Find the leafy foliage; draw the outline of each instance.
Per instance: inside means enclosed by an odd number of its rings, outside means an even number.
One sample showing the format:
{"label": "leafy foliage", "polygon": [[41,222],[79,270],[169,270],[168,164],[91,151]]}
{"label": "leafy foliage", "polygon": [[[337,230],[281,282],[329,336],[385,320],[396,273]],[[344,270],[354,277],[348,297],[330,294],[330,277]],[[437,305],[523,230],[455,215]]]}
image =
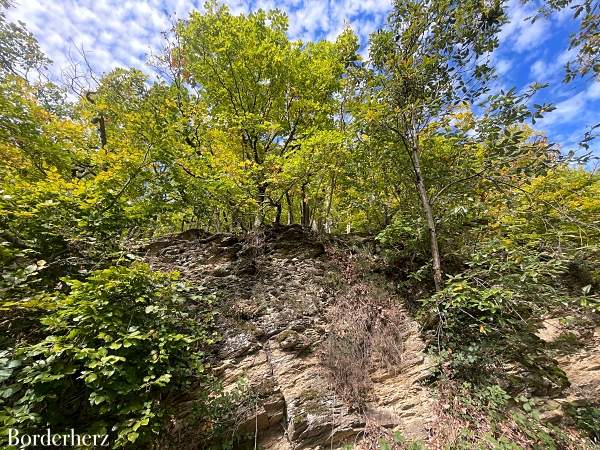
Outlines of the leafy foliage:
{"label": "leafy foliage", "polygon": [[600,442],[600,426],[598,425],[600,422],[600,408],[596,406],[590,405],[577,406],[569,405],[567,408],[567,412],[573,419],[577,427],[585,431],[595,443]]}
{"label": "leafy foliage", "polygon": [[57,430],[67,429],[78,423],[80,431],[92,434],[109,434],[115,448],[125,447],[130,442],[146,442],[160,425],[161,413],[158,401],[167,399],[170,393],[189,387],[191,380],[201,377],[207,380],[203,363],[204,352],[216,341],[212,329],[212,315],[209,311],[197,318],[184,311],[184,302],[191,300],[182,285],[176,284],[174,275],[153,273],[145,265],[134,265],[130,268],[118,266],[94,272],[84,281],[64,279],[71,291],[67,294],[55,291],[45,303],[52,306],[40,319],[47,334],[40,342],[22,344],[3,352],[2,387],[1,393],[3,410],[1,415],[4,429],[13,426],[26,431],[49,426]]}
{"label": "leafy foliage", "polygon": [[33,70],[39,70],[44,68],[50,61],[41,51],[34,36],[26,29],[23,23],[8,22],[5,11],[12,6],[12,0],[2,0],[0,3],[0,79],[10,74],[25,77]]}

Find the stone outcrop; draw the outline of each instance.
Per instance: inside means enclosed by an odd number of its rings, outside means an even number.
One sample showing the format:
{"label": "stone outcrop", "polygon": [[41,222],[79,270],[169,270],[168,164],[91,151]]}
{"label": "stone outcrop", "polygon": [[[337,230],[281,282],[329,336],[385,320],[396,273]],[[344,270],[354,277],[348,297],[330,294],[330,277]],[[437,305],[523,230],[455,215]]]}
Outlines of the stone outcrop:
{"label": "stone outcrop", "polygon": [[[195,229],[151,244],[142,249],[146,259],[155,269],[178,270],[203,296],[215,296],[218,306],[217,321],[222,339],[215,357],[214,372],[223,382],[226,391],[244,393],[236,410],[234,430],[237,436],[248,437],[249,447],[276,450],[341,448],[348,444],[357,449],[379,448],[379,437],[389,439],[396,431],[409,441],[423,441],[432,448],[443,448],[436,438],[445,415],[427,384],[432,368],[418,326],[388,287],[390,283],[372,251],[365,251],[370,241],[338,239],[324,243],[305,233],[300,226],[267,229],[242,239],[226,234],[209,235]],[[533,392],[533,401],[543,420],[571,431],[574,424],[572,409],[600,406],[600,330],[598,317],[584,311],[577,317],[571,309],[568,317],[549,318],[541,322],[537,341],[549,361],[559,364],[562,383],[550,383],[544,377],[529,375],[531,381],[541,386]],[[185,448],[198,448],[192,443]]]}
{"label": "stone outcrop", "polygon": [[558,395],[550,399],[540,399],[540,408],[545,419],[556,424],[568,420],[567,414],[568,408],[590,405],[600,405],[600,327],[597,321],[588,319],[583,321],[572,316],[560,318],[556,317],[544,320],[540,329],[538,335],[554,353],[558,365],[565,373],[570,385]]}
{"label": "stone outcrop", "polygon": [[[430,367],[416,324],[385,292],[383,279],[356,279],[348,275],[348,263],[341,260],[323,244],[305,235],[301,228],[292,226],[277,230],[270,230],[242,241],[230,235],[205,236],[198,232],[153,244],[146,248],[146,258],[156,269],[177,269],[206,295],[215,295],[222,306],[218,320],[223,336],[216,372],[230,391],[243,383],[254,396],[240,413],[237,425],[238,433],[256,437],[258,448],[277,450],[298,449],[338,448],[348,443],[360,443],[366,426],[395,430],[412,439],[426,439],[429,432],[432,398],[424,382]],[[394,327],[399,343],[393,348],[382,347],[381,343],[365,341],[378,334],[375,329],[361,335],[354,326],[372,326],[351,321],[358,317],[366,317],[383,327]],[[342,342],[357,342],[353,351],[360,350],[360,361],[328,357],[334,335],[343,336]],[[360,398],[353,398],[337,384],[356,364],[364,373],[364,385],[356,389]],[[386,358],[391,358],[395,364],[386,364]]]}

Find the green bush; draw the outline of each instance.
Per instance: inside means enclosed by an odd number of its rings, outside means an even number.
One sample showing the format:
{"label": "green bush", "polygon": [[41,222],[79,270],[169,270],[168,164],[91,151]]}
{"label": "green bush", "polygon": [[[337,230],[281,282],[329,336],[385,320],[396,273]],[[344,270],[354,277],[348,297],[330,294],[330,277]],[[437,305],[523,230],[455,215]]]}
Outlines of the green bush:
{"label": "green bush", "polygon": [[571,417],[577,428],[587,434],[590,439],[596,444],[600,444],[600,405],[595,405],[590,404],[586,405],[567,405],[565,409],[567,414]]}
{"label": "green bush", "polygon": [[432,349],[438,356],[438,375],[484,387],[490,384],[499,384],[511,394],[522,392],[535,396],[556,395],[569,385],[566,375],[549,353],[536,333],[541,318],[554,310],[576,302],[577,298],[570,298],[560,281],[567,265],[566,261],[558,254],[543,252],[528,246],[514,246],[507,243],[492,240],[484,244],[465,261],[465,270],[455,275],[448,275],[444,289],[423,301],[420,313],[425,323],[430,322],[433,338],[438,347]]}
{"label": "green bush", "polygon": [[182,306],[186,294],[185,287],[176,281],[177,275],[153,272],[146,265],[136,264],[131,267],[114,267],[93,272],[86,281],[64,280],[70,287],[69,294],[56,293],[52,295],[55,307],[40,319],[47,335],[43,340],[32,344],[22,344],[0,355],[0,423],[3,429],[16,428],[22,433],[48,428],[58,433],[73,427],[78,433],[109,434],[113,448],[126,447],[135,441],[136,448],[148,441],[161,425],[161,413],[165,399],[193,382],[208,380],[203,368],[204,352],[215,340],[210,309],[201,303],[197,317],[190,316]]}

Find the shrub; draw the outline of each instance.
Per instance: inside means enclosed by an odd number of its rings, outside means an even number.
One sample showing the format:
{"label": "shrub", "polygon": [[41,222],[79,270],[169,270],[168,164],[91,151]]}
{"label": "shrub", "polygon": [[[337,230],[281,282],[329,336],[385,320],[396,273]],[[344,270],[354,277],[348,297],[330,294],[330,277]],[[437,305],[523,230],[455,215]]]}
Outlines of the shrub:
{"label": "shrub", "polygon": [[[533,381],[532,389],[546,388],[559,389],[565,387],[566,380],[564,374],[544,352],[544,348],[535,334],[540,318],[548,311],[561,305],[566,296],[558,281],[564,271],[565,263],[557,254],[547,254],[524,246],[514,247],[492,241],[475,252],[466,262],[466,269],[460,274],[448,276],[446,288],[424,301],[421,312],[426,318],[432,317],[438,322],[436,342],[450,352],[441,359],[450,359],[447,368],[452,369],[452,377],[472,382],[478,379],[486,384],[492,376],[494,382],[507,382],[506,367],[513,367],[512,375],[521,374]],[[516,384],[522,388],[523,379]]]}
{"label": "shrub", "polygon": [[41,318],[47,336],[37,343],[19,345],[0,356],[0,421],[3,429],[18,428],[21,433],[49,427],[56,433],[73,428],[79,433],[109,434],[114,448],[122,448],[134,442],[136,448],[148,440],[161,425],[161,401],[195,381],[207,380],[203,364],[206,349],[214,342],[211,308],[201,308],[200,317],[192,317],[181,307],[186,295],[186,287],[177,282],[177,275],[153,272],[144,264],[135,264],[131,267],[117,266],[93,272],[86,281],[64,280],[70,287],[69,294],[53,293],[55,307]]}
{"label": "shrub", "polygon": [[590,404],[582,405],[575,405],[571,404],[566,406],[566,412],[571,418],[578,429],[582,431],[596,444],[600,444],[600,405],[594,405]]}

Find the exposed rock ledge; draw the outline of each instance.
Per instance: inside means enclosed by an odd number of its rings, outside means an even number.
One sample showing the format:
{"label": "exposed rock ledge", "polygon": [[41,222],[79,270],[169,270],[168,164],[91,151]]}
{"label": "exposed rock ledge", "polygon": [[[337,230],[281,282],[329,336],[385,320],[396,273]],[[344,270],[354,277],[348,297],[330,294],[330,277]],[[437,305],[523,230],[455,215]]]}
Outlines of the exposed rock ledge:
{"label": "exposed rock ledge", "polygon": [[[219,320],[224,336],[217,372],[229,390],[244,380],[257,397],[239,420],[239,433],[255,434],[259,448],[276,450],[297,449],[339,448],[346,443],[360,443],[366,428],[378,427],[401,431],[406,438],[426,440],[429,432],[433,399],[422,382],[429,373],[430,363],[424,353],[417,326],[402,309],[387,296],[381,279],[355,279],[324,245],[306,236],[301,228],[293,226],[255,237],[254,246],[228,235],[204,236],[197,232],[148,246],[146,259],[157,269],[178,269],[185,278],[200,286],[204,293],[218,295],[225,306]],[[332,334],[344,335],[350,342],[361,337],[352,330],[354,317],[360,314],[375,314],[381,326],[393,326],[402,341],[390,351],[371,344],[357,343],[364,360],[356,362],[366,372],[361,401],[357,402],[336,387],[336,373],[343,378],[344,371],[353,369],[334,365],[344,361],[344,355],[328,358],[328,352],[340,350],[330,343]],[[394,364],[386,364],[386,358],[394,358]]]}
{"label": "exposed rock ledge", "polygon": [[566,410],[569,406],[600,405],[600,327],[597,322],[590,320],[583,324],[576,321],[575,316],[560,318],[551,318],[544,320],[540,329],[538,335],[555,353],[557,363],[567,376],[570,386],[553,399],[545,399],[541,401],[545,419],[554,423],[558,423],[564,420]]}

